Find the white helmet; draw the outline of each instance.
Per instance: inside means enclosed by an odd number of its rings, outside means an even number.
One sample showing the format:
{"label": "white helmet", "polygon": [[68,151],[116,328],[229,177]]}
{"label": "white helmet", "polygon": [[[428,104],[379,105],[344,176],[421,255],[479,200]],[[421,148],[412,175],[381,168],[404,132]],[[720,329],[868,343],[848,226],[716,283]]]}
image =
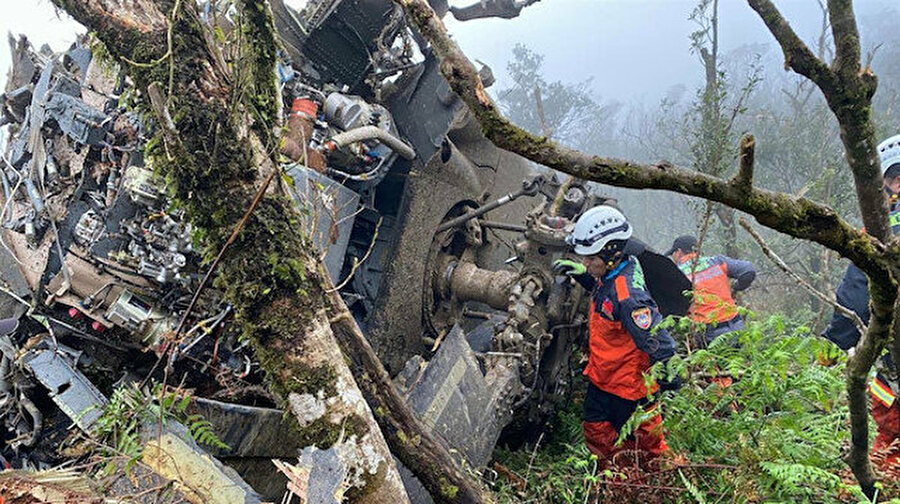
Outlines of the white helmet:
{"label": "white helmet", "polygon": [[900,135],[895,135],[885,140],[879,144],[877,148],[881,163],[881,170],[883,176],[890,167],[896,164],[900,164]]}
{"label": "white helmet", "polygon": [[632,228],[622,213],[618,210],[610,206],[600,205],[586,211],[576,221],[573,232],[565,238],[567,243],[574,246],[574,252],[579,255],[586,256],[598,254],[608,243],[615,241],[624,241],[632,236]]}

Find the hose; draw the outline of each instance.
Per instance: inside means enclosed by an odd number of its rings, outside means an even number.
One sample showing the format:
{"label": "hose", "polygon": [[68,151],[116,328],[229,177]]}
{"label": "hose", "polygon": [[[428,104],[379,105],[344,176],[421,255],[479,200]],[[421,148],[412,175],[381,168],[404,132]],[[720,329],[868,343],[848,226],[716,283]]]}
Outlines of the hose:
{"label": "hose", "polygon": [[342,182],[346,180],[351,180],[359,182],[372,181],[376,183],[382,180],[385,173],[381,173],[383,168],[385,167],[385,158],[382,158],[376,167],[370,171],[354,175],[332,168],[327,168],[326,173],[335,178],[339,178]]}
{"label": "hose", "polygon": [[43,423],[43,416],[41,412],[29,398],[23,394],[20,394],[19,403],[32,418],[32,431],[27,440],[21,442],[22,445],[26,447],[33,447],[39,438]]}
{"label": "hose", "polygon": [[36,213],[39,214],[43,211],[44,207],[43,201],[32,179],[28,177],[25,177],[24,180],[25,185],[27,194],[29,198]]}
{"label": "hose", "polygon": [[357,128],[340,133],[331,138],[330,142],[334,143],[336,147],[343,147],[350,144],[366,140],[378,140],[386,145],[405,159],[410,160],[414,159],[416,156],[414,149],[409,145],[387,131],[376,126],[370,125]]}

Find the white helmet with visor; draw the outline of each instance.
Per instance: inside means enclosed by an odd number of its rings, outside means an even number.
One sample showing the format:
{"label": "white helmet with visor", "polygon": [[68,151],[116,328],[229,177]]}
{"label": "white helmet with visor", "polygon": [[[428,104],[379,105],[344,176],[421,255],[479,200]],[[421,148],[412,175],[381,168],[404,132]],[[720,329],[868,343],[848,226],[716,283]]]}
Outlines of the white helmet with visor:
{"label": "white helmet with visor", "polygon": [[881,142],[877,147],[880,159],[881,169],[882,175],[885,175],[888,169],[896,165],[900,165],[900,135],[895,135]]}
{"label": "white helmet with visor", "polygon": [[632,228],[622,213],[611,206],[601,205],[585,211],[576,221],[573,232],[567,236],[566,241],[569,245],[574,246],[574,252],[579,255],[586,256],[599,254],[610,242],[621,242],[621,246],[632,234]]}

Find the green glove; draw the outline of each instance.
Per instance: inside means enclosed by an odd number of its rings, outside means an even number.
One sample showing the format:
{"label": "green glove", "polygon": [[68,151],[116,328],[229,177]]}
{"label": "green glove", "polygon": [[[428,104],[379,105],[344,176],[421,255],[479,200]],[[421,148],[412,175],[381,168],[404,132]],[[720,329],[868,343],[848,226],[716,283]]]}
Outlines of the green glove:
{"label": "green glove", "polygon": [[560,275],[577,276],[586,273],[586,268],[582,263],[566,259],[560,259],[553,262],[553,273]]}

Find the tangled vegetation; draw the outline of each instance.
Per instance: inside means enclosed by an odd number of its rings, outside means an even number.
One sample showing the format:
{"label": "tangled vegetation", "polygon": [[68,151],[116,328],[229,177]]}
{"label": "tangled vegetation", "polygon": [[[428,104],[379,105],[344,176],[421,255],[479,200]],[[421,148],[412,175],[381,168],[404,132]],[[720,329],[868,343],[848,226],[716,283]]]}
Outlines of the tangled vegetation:
{"label": "tangled vegetation", "polygon": [[[682,348],[684,357],[670,360],[667,371],[682,374],[686,384],[675,393],[666,392],[660,400],[669,444],[675,456],[643,469],[626,466],[603,468],[584,446],[581,429],[581,393],[555,418],[546,442],[516,451],[498,449],[492,481],[502,503],[544,502],[561,503],[603,502],[612,497],[621,502],[871,502],[863,495],[843,461],[850,438],[846,427],[849,417],[844,381],[845,355],[831,343],[812,334],[807,326],[776,316],[764,320],[750,321],[735,341],[720,337],[708,348],[692,351]],[[683,341],[690,337],[690,321],[670,322],[672,332],[681,335]],[[896,485],[881,489],[875,503],[900,495]],[[719,384],[726,375],[734,378],[730,387]]]}
{"label": "tangled vegetation", "polygon": [[[214,432],[212,424],[201,415],[187,413],[192,396],[172,391],[162,392],[162,385],[158,384],[151,388],[142,388],[136,384],[117,388],[112,395],[110,402],[103,410],[103,414],[96,422],[92,430],[92,436],[99,442],[98,453],[101,457],[128,457],[128,468],[140,459],[144,446],[141,436],[143,430],[150,428],[164,429],[167,422],[179,422],[186,426],[191,436],[197,443],[214,448],[230,449]],[[114,459],[105,469],[113,472],[116,468]]]}

